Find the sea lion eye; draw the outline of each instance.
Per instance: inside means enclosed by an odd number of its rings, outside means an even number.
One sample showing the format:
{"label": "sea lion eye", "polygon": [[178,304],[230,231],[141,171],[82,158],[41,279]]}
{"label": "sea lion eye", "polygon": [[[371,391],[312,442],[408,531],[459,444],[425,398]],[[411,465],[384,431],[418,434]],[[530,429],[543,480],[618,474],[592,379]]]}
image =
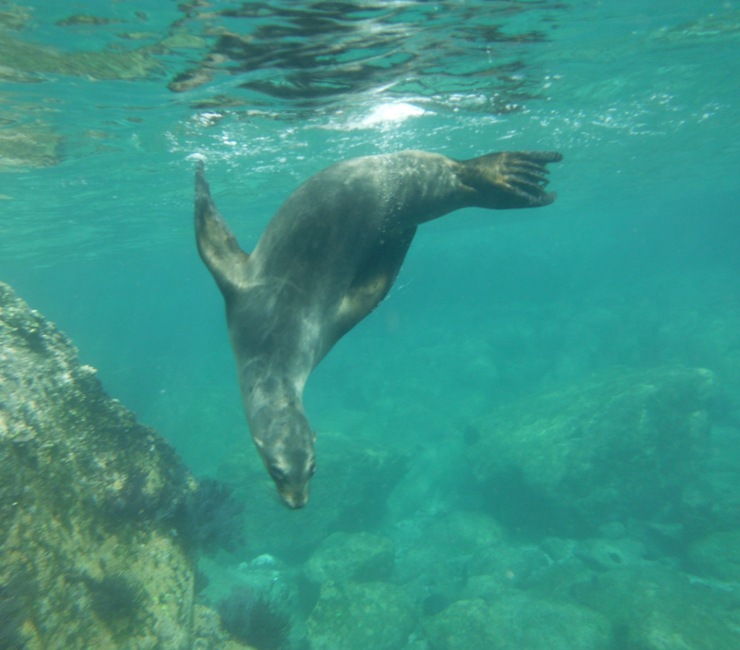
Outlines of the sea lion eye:
{"label": "sea lion eye", "polygon": [[285,471],[277,465],[271,465],[268,469],[270,474],[275,481],[283,481],[286,476]]}

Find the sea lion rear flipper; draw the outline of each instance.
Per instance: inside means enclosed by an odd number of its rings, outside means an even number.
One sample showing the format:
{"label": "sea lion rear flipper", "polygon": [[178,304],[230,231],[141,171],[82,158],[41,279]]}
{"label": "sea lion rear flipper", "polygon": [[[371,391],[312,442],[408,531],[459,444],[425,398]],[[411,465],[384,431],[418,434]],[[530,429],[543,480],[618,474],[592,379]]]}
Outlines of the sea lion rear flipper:
{"label": "sea lion rear flipper", "polygon": [[557,152],[513,152],[493,153],[473,159],[459,162],[456,170],[458,178],[470,196],[471,204],[478,207],[497,209],[526,208],[545,206],[553,202],[557,195],[545,191],[548,171],[546,164],[560,162],[563,156]]}
{"label": "sea lion rear flipper", "polygon": [[219,213],[212,199],[208,184],[205,178],[203,162],[199,161],[196,169],[195,182],[195,224],[197,247],[203,261],[213,276],[222,292],[226,294],[246,284],[245,268],[249,257],[239,246],[235,236]]}

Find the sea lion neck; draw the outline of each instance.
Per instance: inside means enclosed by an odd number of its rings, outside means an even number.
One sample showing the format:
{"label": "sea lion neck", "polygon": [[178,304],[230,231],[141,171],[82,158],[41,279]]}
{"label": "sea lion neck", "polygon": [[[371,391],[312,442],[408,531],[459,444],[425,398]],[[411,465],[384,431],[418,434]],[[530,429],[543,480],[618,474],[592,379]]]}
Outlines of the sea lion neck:
{"label": "sea lion neck", "polygon": [[303,385],[283,376],[266,373],[259,375],[259,379],[243,378],[242,389],[244,406],[251,426],[253,422],[259,427],[265,417],[275,417],[275,415],[285,411],[296,410],[303,413],[302,395]]}

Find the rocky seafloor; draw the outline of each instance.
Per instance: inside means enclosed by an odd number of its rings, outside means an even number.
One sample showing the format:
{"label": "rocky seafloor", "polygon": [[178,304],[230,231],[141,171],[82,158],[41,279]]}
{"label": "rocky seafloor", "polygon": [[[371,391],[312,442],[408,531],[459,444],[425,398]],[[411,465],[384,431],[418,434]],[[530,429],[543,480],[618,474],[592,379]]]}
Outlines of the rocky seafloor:
{"label": "rocky seafloor", "polygon": [[[738,430],[715,417],[721,386],[712,370],[674,365],[639,370],[619,368],[501,405],[470,423],[437,460],[436,481],[464,484],[459,497],[411,508],[419,469],[409,455],[336,433],[322,434],[322,473],[332,478],[316,483],[313,499],[322,505],[296,512],[283,509],[258,484],[268,480],[256,460],[237,456],[219,471],[229,489],[194,479],[172,449],[155,433],[104,392],[93,369],[78,364],[74,347],[56,328],[2,285],[0,302],[0,648],[257,648],[261,650],[483,650],[734,650],[740,646],[740,548]],[[231,489],[239,507],[227,499]],[[202,493],[210,485],[210,502]]]}

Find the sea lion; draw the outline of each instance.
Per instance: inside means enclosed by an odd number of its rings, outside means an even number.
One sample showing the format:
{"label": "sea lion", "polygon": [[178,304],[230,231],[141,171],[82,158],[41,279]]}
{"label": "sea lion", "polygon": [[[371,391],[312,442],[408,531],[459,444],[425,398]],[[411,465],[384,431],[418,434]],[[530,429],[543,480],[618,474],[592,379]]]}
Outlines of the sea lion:
{"label": "sea lion", "polygon": [[195,223],[198,251],[224,296],[228,328],[237,365],[243,403],[253,440],[285,504],[295,509],[307,503],[309,480],[315,471],[314,434],[302,407],[302,391],[311,372],[337,341],[376,307],[388,292],[396,278],[418,225],[464,207],[499,209],[538,207],[552,203],[556,195],[545,192],[547,165],[563,158],[556,152],[517,152],[495,153],[464,161],[421,151],[353,158],[326,168],[304,182],[277,211],[251,254],[245,253],[214,205],[201,161],[195,176]]}

